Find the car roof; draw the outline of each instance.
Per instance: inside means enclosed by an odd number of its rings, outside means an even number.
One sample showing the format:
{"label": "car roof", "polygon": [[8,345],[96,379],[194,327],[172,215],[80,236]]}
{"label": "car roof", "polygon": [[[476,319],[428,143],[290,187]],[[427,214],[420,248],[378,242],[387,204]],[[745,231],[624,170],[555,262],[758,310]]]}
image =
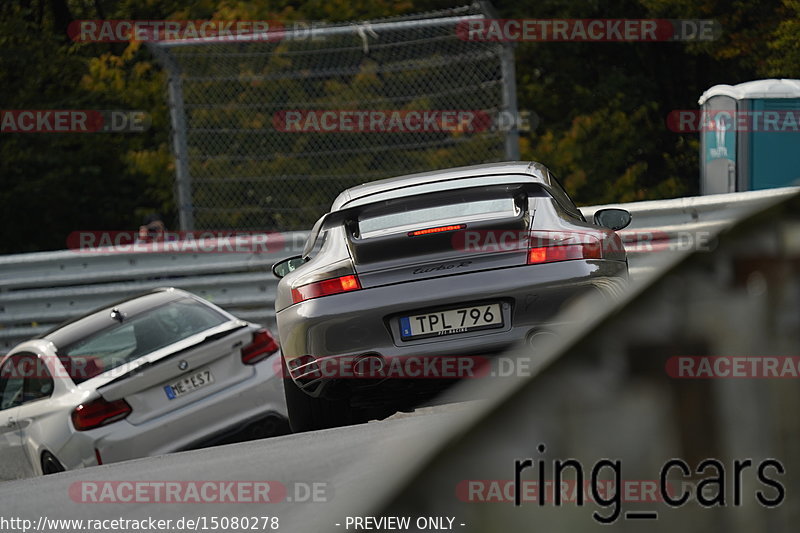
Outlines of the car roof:
{"label": "car roof", "polygon": [[178,299],[194,296],[183,290],[171,288],[159,288],[146,293],[133,296],[120,301],[108,304],[87,313],[81,316],[61,324],[36,338],[51,342],[57,347],[64,346],[95,333],[108,327],[120,323],[115,319],[111,317],[111,310],[118,307],[124,316],[131,317]]}
{"label": "car roof", "polygon": [[[497,175],[514,175],[513,182],[518,183],[532,182],[541,184],[548,190],[555,188],[550,174],[546,167],[540,163],[513,161],[477,165],[412,174],[369,182],[345,190],[336,197],[331,208],[331,212],[379,200],[416,194],[420,192],[417,186],[441,182],[457,182],[448,184],[447,189],[455,188],[498,184]],[[481,181],[469,178],[483,178]],[[464,180],[460,185],[457,180]]]}

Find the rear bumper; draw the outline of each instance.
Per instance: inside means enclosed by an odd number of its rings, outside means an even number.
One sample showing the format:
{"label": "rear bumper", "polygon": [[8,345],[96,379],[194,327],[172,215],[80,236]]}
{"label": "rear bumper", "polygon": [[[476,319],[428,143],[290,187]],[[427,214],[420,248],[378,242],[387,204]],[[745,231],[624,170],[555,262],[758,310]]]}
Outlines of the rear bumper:
{"label": "rear bumper", "polygon": [[[355,358],[366,355],[376,355],[386,358],[413,356],[417,357],[466,356],[493,354],[503,351],[536,331],[557,326],[559,311],[587,292],[598,292],[611,296],[619,293],[627,281],[627,263],[603,260],[576,260],[549,264],[524,266],[441,277],[377,287],[310,300],[281,310],[276,316],[284,357],[290,368],[292,360],[305,355],[321,358]],[[502,304],[505,320],[502,328],[463,333],[457,335],[405,341],[399,339],[398,322],[400,316],[473,304],[478,302],[498,302]],[[357,379],[325,378],[319,380],[295,382],[311,396],[336,397],[343,395],[341,389],[362,388]]]}
{"label": "rear bumper", "polygon": [[179,451],[195,450],[210,447],[285,434],[290,432],[288,421],[285,413],[272,412],[265,414],[259,415],[254,418],[245,420],[209,437],[204,438],[183,448]]}
{"label": "rear bumper", "polygon": [[96,465],[95,448],[98,452],[104,464],[149,456],[159,455],[196,447],[205,441],[219,436],[224,437],[256,420],[275,415],[286,417],[286,409],[282,378],[279,373],[276,357],[280,357],[279,353],[254,365],[255,372],[251,377],[233,387],[227,388],[165,415],[134,425],[124,419],[96,429],[82,432],[73,432],[67,449],[80,450],[80,456],[67,458],[66,468],[70,469]]}

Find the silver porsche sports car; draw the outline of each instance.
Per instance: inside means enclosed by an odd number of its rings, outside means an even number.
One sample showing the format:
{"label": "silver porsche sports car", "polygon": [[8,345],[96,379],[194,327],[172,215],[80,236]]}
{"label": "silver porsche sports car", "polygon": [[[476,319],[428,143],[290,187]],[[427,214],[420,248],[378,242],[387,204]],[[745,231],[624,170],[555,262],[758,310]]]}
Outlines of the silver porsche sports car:
{"label": "silver porsche sports car", "polygon": [[312,229],[302,254],[274,264],[273,271],[280,280],[275,306],[282,351],[285,392],[291,427],[298,431],[356,423],[411,407],[441,390],[448,382],[462,378],[459,362],[494,355],[525,339],[530,340],[554,327],[560,308],[586,292],[614,293],[627,281],[627,261],[620,237],[614,232],[630,224],[630,213],[617,209],[602,210],[588,223],[549,170],[536,162],[510,162],[444,170],[375,181],[343,191]]}

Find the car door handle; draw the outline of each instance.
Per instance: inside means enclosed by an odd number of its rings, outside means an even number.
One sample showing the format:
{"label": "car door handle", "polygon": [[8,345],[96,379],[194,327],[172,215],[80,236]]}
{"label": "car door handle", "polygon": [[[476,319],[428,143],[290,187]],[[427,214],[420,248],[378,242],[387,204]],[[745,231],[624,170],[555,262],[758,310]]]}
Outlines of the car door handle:
{"label": "car door handle", "polygon": [[13,417],[9,417],[7,422],[6,427],[12,428],[16,427],[16,421]]}

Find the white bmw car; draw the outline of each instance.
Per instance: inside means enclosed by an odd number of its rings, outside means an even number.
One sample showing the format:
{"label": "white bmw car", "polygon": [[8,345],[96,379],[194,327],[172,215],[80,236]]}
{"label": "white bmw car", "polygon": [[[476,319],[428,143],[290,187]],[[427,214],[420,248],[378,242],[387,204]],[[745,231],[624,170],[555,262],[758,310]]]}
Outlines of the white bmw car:
{"label": "white bmw car", "polygon": [[286,429],[286,408],[278,361],[279,347],[268,330],[242,320],[204,300],[182,290],[166,288],[114,304],[62,325],[46,334],[16,346],[0,361],[0,479],[14,479],[202,447],[230,439],[273,435]]}

